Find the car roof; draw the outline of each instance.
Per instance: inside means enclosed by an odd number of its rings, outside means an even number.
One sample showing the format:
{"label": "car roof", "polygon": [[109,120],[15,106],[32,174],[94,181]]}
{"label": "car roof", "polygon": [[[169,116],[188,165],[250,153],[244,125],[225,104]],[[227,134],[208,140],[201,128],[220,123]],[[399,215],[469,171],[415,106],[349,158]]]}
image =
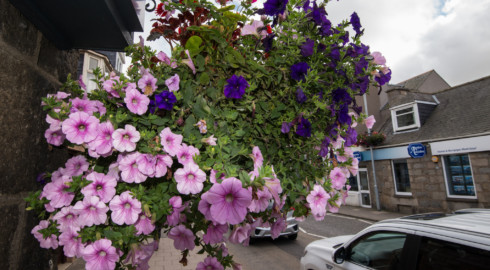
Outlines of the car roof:
{"label": "car roof", "polygon": [[490,238],[490,211],[469,211],[465,212],[461,212],[456,214],[432,213],[409,216],[400,218],[387,220],[379,222],[379,226],[389,225],[391,226],[402,227],[419,231],[432,232],[436,232],[440,234],[454,235],[456,233],[478,235],[486,238]]}

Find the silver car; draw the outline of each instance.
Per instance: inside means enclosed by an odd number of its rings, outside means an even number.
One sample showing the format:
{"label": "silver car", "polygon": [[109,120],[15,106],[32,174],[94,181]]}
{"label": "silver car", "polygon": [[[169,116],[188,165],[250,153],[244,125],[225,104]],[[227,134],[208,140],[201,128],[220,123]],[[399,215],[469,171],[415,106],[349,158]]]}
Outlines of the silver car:
{"label": "silver car", "polygon": [[349,235],[329,238],[312,242],[305,248],[304,255],[301,259],[301,270],[346,269],[448,269],[490,269],[490,211],[481,209],[458,211],[451,215],[440,213],[423,214],[382,221],[372,225],[355,235]]}
{"label": "silver car", "polygon": [[[287,226],[285,230],[279,234],[281,235],[279,236],[286,236],[291,240],[295,240],[297,237],[299,229],[299,225],[297,220],[293,217],[293,211],[288,211],[287,216],[286,222]],[[257,227],[251,234],[251,241],[252,239],[261,238],[266,238],[271,237],[271,228],[269,227]]]}

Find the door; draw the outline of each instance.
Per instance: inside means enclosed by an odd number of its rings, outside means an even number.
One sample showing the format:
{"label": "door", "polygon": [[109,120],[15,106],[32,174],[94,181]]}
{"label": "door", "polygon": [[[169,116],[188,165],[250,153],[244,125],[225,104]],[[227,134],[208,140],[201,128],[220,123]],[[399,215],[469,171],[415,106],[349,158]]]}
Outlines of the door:
{"label": "door", "polygon": [[371,203],[369,186],[369,182],[367,170],[366,168],[359,168],[358,175],[359,186],[360,198],[360,205],[363,207],[371,208]]}

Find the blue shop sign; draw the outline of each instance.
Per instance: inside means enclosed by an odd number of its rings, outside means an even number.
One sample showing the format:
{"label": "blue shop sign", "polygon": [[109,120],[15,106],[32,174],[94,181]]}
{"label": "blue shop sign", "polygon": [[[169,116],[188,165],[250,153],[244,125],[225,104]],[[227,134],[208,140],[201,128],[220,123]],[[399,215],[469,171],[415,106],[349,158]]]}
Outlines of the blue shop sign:
{"label": "blue shop sign", "polygon": [[357,151],[355,151],[353,152],[354,158],[358,159],[358,161],[362,161],[362,156],[361,152]]}
{"label": "blue shop sign", "polygon": [[420,143],[413,143],[408,146],[408,154],[413,158],[421,158],[425,156],[426,152],[426,147]]}

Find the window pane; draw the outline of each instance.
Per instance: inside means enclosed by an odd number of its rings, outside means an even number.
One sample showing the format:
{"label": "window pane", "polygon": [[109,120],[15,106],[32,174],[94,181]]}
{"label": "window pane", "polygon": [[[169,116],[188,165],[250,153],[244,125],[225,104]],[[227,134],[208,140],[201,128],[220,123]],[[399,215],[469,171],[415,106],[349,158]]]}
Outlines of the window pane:
{"label": "window pane", "polygon": [[88,80],[87,85],[87,89],[89,92],[97,88],[97,84],[92,80],[95,80],[95,75],[91,73],[89,73],[87,74]]}
{"label": "window pane", "polygon": [[393,166],[395,181],[395,187],[397,192],[411,192],[410,182],[408,169],[407,162],[406,160],[393,160]]}
{"label": "window pane", "polygon": [[473,181],[471,168],[469,164],[469,159],[468,155],[453,155],[451,156],[445,156],[444,158],[447,181],[450,195],[471,196],[475,196],[474,181]]}
{"label": "window pane", "polygon": [[357,180],[357,176],[350,176],[348,180],[348,184],[351,186],[350,191],[359,191],[358,181]]}
{"label": "window pane", "polygon": [[406,237],[406,235],[402,233],[388,232],[380,232],[364,236],[355,242],[348,249],[348,260],[358,264],[377,269],[397,269],[400,265],[400,260]]}
{"label": "window pane", "polygon": [[418,270],[461,269],[488,269],[488,265],[490,265],[490,251],[479,249],[458,244],[435,239],[425,238],[424,236],[419,251]]}
{"label": "window pane", "polygon": [[412,114],[407,114],[403,115],[397,116],[397,121],[398,127],[402,127],[409,126],[415,124],[414,115]]}
{"label": "window pane", "polygon": [[408,113],[413,113],[413,107],[411,107],[409,108],[396,111],[396,114],[397,116]]}
{"label": "window pane", "polygon": [[89,70],[93,70],[97,68],[98,66],[98,60],[94,58],[90,57],[89,60]]}
{"label": "window pane", "polygon": [[358,172],[360,181],[360,190],[369,190],[369,184],[368,179],[367,172],[363,171],[364,172]]}

